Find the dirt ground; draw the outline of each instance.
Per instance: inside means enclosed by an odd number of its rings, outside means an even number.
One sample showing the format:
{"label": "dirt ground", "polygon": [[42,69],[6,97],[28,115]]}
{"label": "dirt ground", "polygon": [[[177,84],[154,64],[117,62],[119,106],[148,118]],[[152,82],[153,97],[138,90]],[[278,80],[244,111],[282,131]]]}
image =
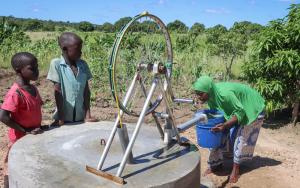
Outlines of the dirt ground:
{"label": "dirt ground", "polygon": [[[228,176],[230,173],[232,163],[229,159],[226,161],[224,169],[222,173],[215,175],[210,175],[204,178],[208,179],[213,182],[214,186],[212,187],[243,187],[247,188],[258,187],[273,187],[271,188],[292,187],[296,188],[300,187],[300,124],[298,123],[296,127],[289,125],[286,120],[268,120],[266,122],[261,130],[255,151],[255,155],[253,160],[246,162],[241,168],[241,175],[239,181],[235,184],[228,184]],[[51,115],[54,109],[54,98],[52,94],[52,85],[46,79],[45,74],[42,74],[39,79],[35,84],[38,88],[45,104],[43,107],[43,125],[49,124],[51,121]],[[115,115],[116,110],[113,105],[112,106],[106,96],[104,99],[100,93],[92,107],[93,116],[97,117],[100,120],[113,120]],[[14,73],[11,71],[0,69],[0,105],[2,104],[4,95],[12,84],[14,80]],[[180,123],[185,121],[192,116],[193,112],[189,106],[182,105],[176,111],[177,122]],[[7,148],[7,128],[4,124],[0,123],[0,158],[2,159]],[[206,162],[208,155],[207,149],[199,148],[201,155],[201,172],[204,172],[207,166]],[[185,136],[196,143],[196,139],[195,130],[191,128],[183,134]],[[3,164],[1,161],[0,172],[0,188],[3,184],[2,170],[3,172]],[[131,117],[126,117],[126,121],[135,121]],[[151,119],[146,120],[151,124]]]}

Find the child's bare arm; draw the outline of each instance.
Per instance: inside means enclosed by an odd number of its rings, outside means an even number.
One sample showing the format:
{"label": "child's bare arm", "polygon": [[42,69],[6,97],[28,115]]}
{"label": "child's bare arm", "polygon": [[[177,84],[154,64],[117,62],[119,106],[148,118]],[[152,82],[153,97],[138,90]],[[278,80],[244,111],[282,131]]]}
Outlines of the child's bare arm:
{"label": "child's bare arm", "polygon": [[11,128],[15,129],[22,132],[26,133],[26,130],[21,126],[10,118],[10,112],[5,110],[0,109],[0,121],[2,122]]}
{"label": "child's bare arm", "polygon": [[90,93],[91,95],[88,82],[86,82],[86,85],[84,91],[84,104],[85,112],[86,118],[88,114],[90,109]]}
{"label": "child's bare arm", "polygon": [[54,83],[54,93],[56,105],[57,106],[58,116],[60,123],[58,124],[63,124],[64,120],[64,116],[63,103],[63,98],[61,90],[61,87],[59,83]]}
{"label": "child's bare arm", "polygon": [[91,95],[88,82],[87,81],[86,86],[84,90],[84,100],[85,116],[85,121],[91,122],[95,122],[98,121],[97,119],[92,117],[91,115],[90,108],[90,95]]}

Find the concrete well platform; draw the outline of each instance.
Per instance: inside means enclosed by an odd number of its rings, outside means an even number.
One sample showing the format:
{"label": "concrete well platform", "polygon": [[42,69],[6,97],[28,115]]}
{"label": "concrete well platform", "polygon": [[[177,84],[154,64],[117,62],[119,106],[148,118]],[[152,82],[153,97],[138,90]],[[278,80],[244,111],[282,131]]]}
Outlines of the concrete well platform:
{"label": "concrete well platform", "polygon": [[[122,175],[125,179],[126,184],[120,185],[91,173],[85,170],[86,164],[96,168],[104,147],[100,143],[101,138],[107,141],[114,122],[97,122],[95,123],[87,123],[76,125],[68,125],[45,132],[40,135],[28,135],[14,144],[10,152],[9,159],[9,182],[11,188],[58,188],[77,187],[82,188],[87,187],[124,188],[140,188],[144,187],[175,188],[200,188],[200,154],[195,146],[188,147],[180,146],[175,143],[168,148],[164,146],[160,138],[158,131],[155,126],[143,125],[138,136],[133,148],[133,153],[136,164],[130,165],[126,165]],[[103,170],[115,175],[122,157],[123,153],[117,134],[104,165]],[[135,125],[127,124],[129,134],[130,138]]]}

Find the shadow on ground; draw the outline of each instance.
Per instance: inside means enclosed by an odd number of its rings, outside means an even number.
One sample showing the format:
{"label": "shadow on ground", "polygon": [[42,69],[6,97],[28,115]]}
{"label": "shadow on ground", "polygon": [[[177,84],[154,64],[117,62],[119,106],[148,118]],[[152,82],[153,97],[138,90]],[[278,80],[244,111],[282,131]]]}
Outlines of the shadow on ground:
{"label": "shadow on ground", "polygon": [[268,116],[264,122],[264,123],[263,127],[269,129],[278,129],[282,127],[287,126],[291,123],[291,119],[292,109],[290,108],[284,108],[286,109],[276,110],[268,115]]}
{"label": "shadow on ground", "polygon": [[[281,164],[282,162],[271,158],[265,157],[256,156],[251,160],[247,161],[241,165],[240,170],[240,176],[242,176],[247,173],[260,168],[262,167],[271,166],[276,166]],[[229,180],[229,178],[232,168],[233,164],[232,159],[227,159],[224,161],[223,168],[223,169],[217,172],[215,172],[215,175],[220,176],[228,176],[226,180],[219,186],[219,188],[223,188],[224,187],[228,184]],[[206,186],[202,187],[204,188]]]}

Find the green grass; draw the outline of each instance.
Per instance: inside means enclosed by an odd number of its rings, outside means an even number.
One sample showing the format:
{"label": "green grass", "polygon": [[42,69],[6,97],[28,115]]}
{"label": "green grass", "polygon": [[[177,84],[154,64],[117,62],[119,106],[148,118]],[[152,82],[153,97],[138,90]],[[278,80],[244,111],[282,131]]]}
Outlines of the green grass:
{"label": "green grass", "polygon": [[[182,87],[182,91],[187,91],[183,88],[189,88],[192,83],[196,80],[198,76],[203,74],[210,75],[213,77],[221,73],[225,73],[225,66],[220,57],[212,56],[208,53],[207,45],[205,43],[205,35],[201,35],[191,41],[186,34],[171,34],[171,38],[173,49],[174,62],[173,69],[173,85]],[[82,33],[78,33],[84,41],[83,48],[83,54],[82,58],[87,61],[94,77],[93,84],[93,88],[102,92],[107,92],[109,79],[108,76],[108,66],[109,58],[113,42],[115,38],[115,33],[108,34],[99,32]],[[61,52],[57,42],[57,38],[60,33],[58,32],[26,32],[31,41],[21,45],[14,41],[4,54],[0,52],[0,68],[10,68],[10,58],[15,52],[26,51],[33,53],[38,59],[40,72],[47,73],[51,59],[56,57],[60,57]],[[139,39],[139,44],[136,44],[137,47],[133,47],[128,57],[138,59],[139,54],[138,49],[142,43],[147,46],[147,50],[151,52],[149,55],[150,58],[162,53],[160,46],[164,46],[164,40],[162,35],[156,34],[146,35],[142,34]],[[241,66],[244,62],[244,58],[242,57],[235,61],[232,67],[232,73],[235,78],[239,78],[241,71]],[[135,46],[136,39],[134,39],[131,45]]]}

